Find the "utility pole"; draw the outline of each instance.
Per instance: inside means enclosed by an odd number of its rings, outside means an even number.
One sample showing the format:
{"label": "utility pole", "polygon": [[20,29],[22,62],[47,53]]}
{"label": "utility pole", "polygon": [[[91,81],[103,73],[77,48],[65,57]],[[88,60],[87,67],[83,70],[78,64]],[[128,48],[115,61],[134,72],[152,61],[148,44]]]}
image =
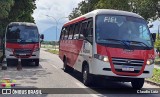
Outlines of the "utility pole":
{"label": "utility pole", "polygon": [[88,12],[90,12],[90,8],[91,2],[92,1],[88,0]]}
{"label": "utility pole", "polygon": [[159,29],[160,25],[158,25],[158,35],[157,39],[159,40]]}
{"label": "utility pole", "polygon": [[55,18],[55,17],[47,15],[44,16],[50,17],[54,19],[56,23],[56,40],[54,44],[55,44],[55,51],[57,49],[56,46],[56,45],[58,41],[57,39],[58,35],[57,37],[58,29],[58,24],[60,20],[64,18],[69,18],[67,17],[62,17],[58,19]]}

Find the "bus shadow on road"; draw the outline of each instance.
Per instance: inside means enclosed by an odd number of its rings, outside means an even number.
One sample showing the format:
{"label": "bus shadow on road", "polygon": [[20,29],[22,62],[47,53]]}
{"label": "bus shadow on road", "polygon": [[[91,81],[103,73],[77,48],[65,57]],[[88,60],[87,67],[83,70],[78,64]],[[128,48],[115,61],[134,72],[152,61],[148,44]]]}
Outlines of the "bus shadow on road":
{"label": "bus shadow on road", "polygon": [[[130,94],[134,94],[130,97],[134,97],[138,96],[140,97],[138,93],[137,95],[137,90],[132,88],[129,82],[117,82],[105,79],[106,78],[101,77],[100,78],[96,78],[95,77],[94,82],[95,83],[91,84],[92,85],[85,88],[88,89],[91,91],[91,94],[96,94],[99,96],[97,97],[115,97],[115,95],[114,96],[110,94],[118,94],[118,95],[125,94],[129,94],[129,95],[122,95],[122,97],[127,97],[131,95]],[[79,72],[75,70],[73,73],[67,73],[70,75],[82,83],[83,83],[82,80],[82,74]],[[146,94],[145,93],[146,97],[150,97],[150,96],[154,97],[158,97],[156,96],[158,95]],[[152,90],[152,88],[143,88],[140,90]],[[104,94],[102,95],[98,95],[99,94]]]}
{"label": "bus shadow on road", "polygon": [[[25,68],[34,68],[32,69],[41,68],[43,67],[39,64],[39,66],[35,66],[35,63],[33,62],[23,62],[22,64],[21,62],[22,69]],[[16,62],[12,62],[12,63],[7,65],[8,68],[17,68],[18,64]]]}
{"label": "bus shadow on road", "polygon": [[[96,77],[94,80],[94,81],[90,87],[88,88],[133,88],[131,86],[127,84],[127,86],[125,83],[121,82],[116,82],[109,80],[108,80],[104,77]],[[77,72],[75,69],[73,73],[67,73],[69,74],[73,77],[80,81],[82,83],[83,83],[82,78],[82,72],[81,74],[78,70]]]}

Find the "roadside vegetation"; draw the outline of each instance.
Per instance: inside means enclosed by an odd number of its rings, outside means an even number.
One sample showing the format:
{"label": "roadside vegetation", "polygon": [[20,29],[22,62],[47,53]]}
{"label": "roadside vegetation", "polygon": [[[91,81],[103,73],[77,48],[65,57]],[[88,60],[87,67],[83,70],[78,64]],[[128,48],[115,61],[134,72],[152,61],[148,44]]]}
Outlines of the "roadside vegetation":
{"label": "roadside vegetation", "polygon": [[152,78],[148,78],[147,80],[149,80],[153,82],[160,83],[160,69],[155,68],[154,67],[153,74]]}
{"label": "roadside vegetation", "polygon": [[48,49],[45,51],[55,54],[59,54],[59,50],[56,50]]}

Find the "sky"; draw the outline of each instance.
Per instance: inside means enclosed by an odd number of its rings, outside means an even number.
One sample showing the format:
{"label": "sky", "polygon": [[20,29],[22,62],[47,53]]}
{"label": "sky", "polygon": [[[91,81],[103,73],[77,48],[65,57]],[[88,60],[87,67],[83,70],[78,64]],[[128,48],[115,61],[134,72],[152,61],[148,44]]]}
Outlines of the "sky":
{"label": "sky", "polygon": [[[68,18],[67,18],[71,12],[72,12],[73,8],[77,7],[79,2],[83,1],[81,0],[36,0],[36,3],[37,9],[35,9],[33,15],[32,15],[34,18],[39,30],[39,33],[44,34],[45,38],[44,40],[49,40],[47,41],[56,40],[56,27],[58,28],[57,33],[57,40],[59,39],[60,31],[63,24],[68,21]],[[58,24],[56,22],[57,20]],[[50,16],[52,17],[47,17]],[[49,16],[46,16],[47,15]]]}
{"label": "sky", "polygon": [[[72,12],[73,8],[77,7],[79,2],[84,1],[82,0],[36,0],[36,3],[37,9],[35,9],[33,15],[31,16],[33,16],[38,27],[39,31],[41,34],[43,33],[45,37],[44,41],[45,40],[48,41],[59,40],[60,32],[63,24],[68,21],[68,18],[67,18],[71,12]],[[160,25],[160,21],[156,20],[158,21],[153,22],[152,24],[154,25],[153,28],[150,29],[151,33],[157,33],[158,31],[158,25]],[[47,17],[46,15],[50,16],[52,17]],[[56,33],[57,31],[57,39],[56,37]],[[58,30],[56,31],[56,26]],[[58,21],[58,24],[55,22]]]}

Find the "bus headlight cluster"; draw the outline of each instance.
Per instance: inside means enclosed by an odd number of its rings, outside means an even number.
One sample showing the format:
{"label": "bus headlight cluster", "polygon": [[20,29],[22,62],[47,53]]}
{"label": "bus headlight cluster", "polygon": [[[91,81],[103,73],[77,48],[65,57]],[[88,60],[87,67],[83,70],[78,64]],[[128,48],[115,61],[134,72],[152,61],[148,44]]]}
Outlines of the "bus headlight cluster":
{"label": "bus headlight cluster", "polygon": [[154,61],[153,59],[148,59],[146,63],[148,64],[146,65],[151,65],[155,62]]}
{"label": "bus headlight cluster", "polygon": [[99,56],[99,59],[105,62],[109,62],[109,60],[107,56]]}
{"label": "bus headlight cluster", "polygon": [[109,62],[109,60],[108,56],[103,56],[98,54],[94,54],[94,58],[98,59],[105,62]]}

